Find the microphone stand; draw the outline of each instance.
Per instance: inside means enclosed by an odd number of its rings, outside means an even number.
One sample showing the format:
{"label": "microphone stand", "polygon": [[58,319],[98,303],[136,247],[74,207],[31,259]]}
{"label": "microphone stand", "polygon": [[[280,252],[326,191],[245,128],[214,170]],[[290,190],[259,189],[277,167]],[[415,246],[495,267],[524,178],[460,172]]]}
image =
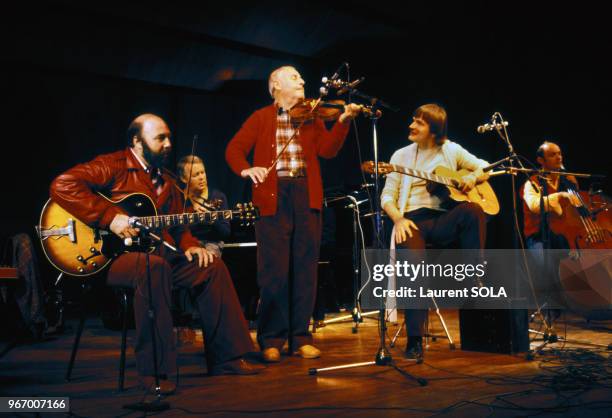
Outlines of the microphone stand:
{"label": "microphone stand", "polygon": [[[379,347],[373,361],[356,363],[320,368],[309,368],[309,375],[315,375],[321,372],[352,368],[375,365],[380,366],[389,366],[408,378],[417,381],[420,386],[426,386],[428,383],[426,379],[414,376],[398,367],[393,361],[390,353],[386,346],[386,324],[385,320],[386,308],[386,300],[381,297],[381,306],[379,312]],[[370,113],[370,117],[372,124],[372,138],[374,158],[374,167],[378,169],[378,144],[377,121],[382,116],[382,112],[377,107],[383,106],[395,111],[399,110],[378,99],[358,91],[352,87],[348,86],[348,90],[350,94],[367,100],[371,103],[372,110]],[[374,169],[374,188],[373,207],[375,215],[375,231],[376,237],[375,248],[380,249],[384,248],[382,238],[382,220],[379,196],[379,179],[378,170]]]}
{"label": "microphone stand", "polygon": [[[157,358],[157,344],[155,336],[155,311],[153,303],[149,251],[145,251],[148,297],[148,315],[150,324],[153,354],[155,385],[155,400],[149,402],[145,401],[123,405],[123,409],[146,412],[158,412],[170,409],[170,404],[162,399]],[[143,224],[135,218],[130,220],[130,225],[140,228],[141,234],[149,237],[159,244],[162,244],[171,249],[178,252],[176,248],[168,243],[159,236],[151,231],[151,228]],[[148,391],[149,387],[144,390]]]}

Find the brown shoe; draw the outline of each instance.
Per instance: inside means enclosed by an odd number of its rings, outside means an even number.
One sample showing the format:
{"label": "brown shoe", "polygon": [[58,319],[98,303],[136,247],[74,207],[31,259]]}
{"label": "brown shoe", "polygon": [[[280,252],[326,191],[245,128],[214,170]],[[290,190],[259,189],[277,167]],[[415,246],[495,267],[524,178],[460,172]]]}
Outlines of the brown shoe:
{"label": "brown shoe", "polygon": [[[146,390],[151,394],[156,394],[155,380],[155,376],[139,376],[138,379],[141,387]],[[176,384],[169,380],[161,379],[159,380],[160,388],[160,393],[167,396],[173,394],[176,390]]]}
{"label": "brown shoe", "polygon": [[321,351],[315,347],[311,345],[304,345],[300,347],[299,347],[295,353],[297,355],[305,359],[315,359],[320,357],[321,353]]}
{"label": "brown shoe", "polygon": [[240,359],[229,361],[215,365],[211,367],[208,374],[213,376],[224,375],[251,375],[258,374],[261,368],[262,367],[256,367],[248,363],[244,359],[240,358]]}
{"label": "brown shoe", "polygon": [[273,347],[270,347],[263,350],[263,355],[264,361],[270,363],[279,362],[281,357],[280,352],[277,348]]}

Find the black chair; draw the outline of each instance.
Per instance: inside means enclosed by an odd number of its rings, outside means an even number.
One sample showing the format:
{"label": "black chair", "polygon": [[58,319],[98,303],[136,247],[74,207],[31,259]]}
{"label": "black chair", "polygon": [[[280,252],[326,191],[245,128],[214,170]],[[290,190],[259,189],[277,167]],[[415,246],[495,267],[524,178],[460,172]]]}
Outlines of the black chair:
{"label": "black chair", "polygon": [[[128,319],[128,296],[132,289],[119,287],[117,288],[120,293],[121,315],[121,328],[122,332],[121,343],[121,348],[119,366],[118,391],[124,391],[125,371],[126,343],[127,339]],[[71,353],[70,361],[66,373],[65,380],[70,381],[78,349],[86,318],[86,309],[83,307],[80,318]],[[83,294],[85,294],[89,291],[90,287],[89,283],[82,283]]]}

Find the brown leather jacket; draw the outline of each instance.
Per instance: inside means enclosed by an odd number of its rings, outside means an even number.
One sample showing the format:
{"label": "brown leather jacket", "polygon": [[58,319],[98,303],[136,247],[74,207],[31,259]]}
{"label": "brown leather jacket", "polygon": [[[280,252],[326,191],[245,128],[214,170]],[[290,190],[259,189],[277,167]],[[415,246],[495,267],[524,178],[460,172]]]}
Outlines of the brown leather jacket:
{"label": "brown leather jacket", "polygon": [[[144,170],[130,150],[130,148],[124,150],[99,156],[89,162],[77,165],[59,176],[50,184],[50,197],[66,210],[83,222],[93,227],[107,229],[115,216],[124,212],[118,207],[100,196],[95,192],[101,192],[114,201],[133,193],[143,193],[149,196],[155,203],[159,214],[168,214],[181,213],[183,206],[183,197],[170,176],[163,174],[164,184],[161,194],[157,196],[149,175]],[[178,245],[184,251],[193,246],[200,247],[199,242],[191,234],[187,226],[178,226],[164,233],[165,239]]]}

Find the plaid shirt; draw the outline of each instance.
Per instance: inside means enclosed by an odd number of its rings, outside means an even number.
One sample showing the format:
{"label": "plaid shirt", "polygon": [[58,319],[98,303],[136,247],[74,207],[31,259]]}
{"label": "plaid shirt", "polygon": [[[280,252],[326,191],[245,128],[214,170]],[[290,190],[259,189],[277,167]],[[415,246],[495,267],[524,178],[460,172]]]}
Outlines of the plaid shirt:
{"label": "plaid shirt", "polygon": [[[299,140],[299,132],[298,130],[295,137],[284,151],[277,163],[276,168],[279,177],[294,176],[305,176],[306,164],[302,147]],[[278,154],[283,148],[295,133],[295,127],[290,119],[289,112],[279,108],[277,115],[276,144]]]}

